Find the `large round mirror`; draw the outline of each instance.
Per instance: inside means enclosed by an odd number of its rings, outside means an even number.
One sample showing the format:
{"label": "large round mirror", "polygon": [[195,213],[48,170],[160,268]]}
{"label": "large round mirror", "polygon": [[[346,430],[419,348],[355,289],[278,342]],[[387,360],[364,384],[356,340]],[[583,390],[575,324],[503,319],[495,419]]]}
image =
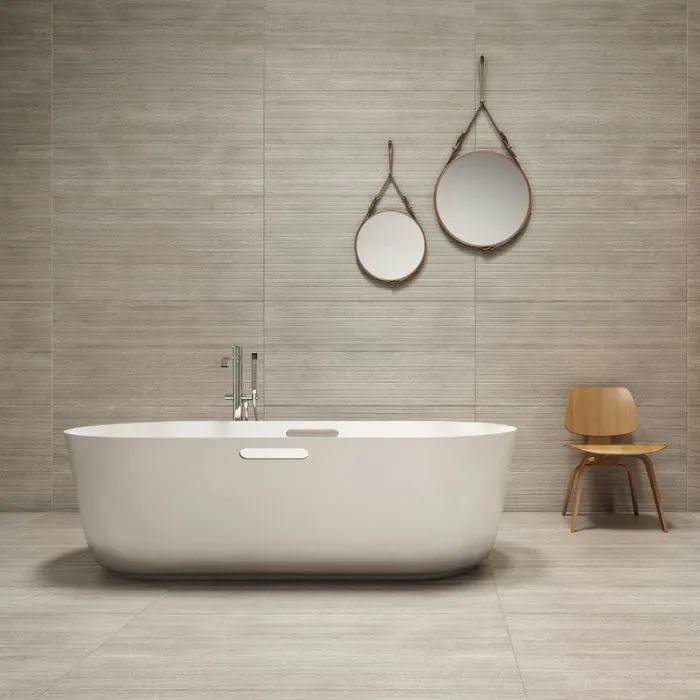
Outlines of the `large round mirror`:
{"label": "large round mirror", "polygon": [[469,246],[485,249],[496,248],[503,245],[519,233],[526,226],[531,210],[531,193],[528,181],[520,167],[510,158],[497,152],[478,150],[459,157],[446,166],[437,182],[434,195],[434,203],[437,216],[443,230],[458,241]]}
{"label": "large round mirror", "polygon": [[401,282],[417,272],[425,259],[426,245],[425,236],[417,221],[407,214],[399,211],[387,210],[372,215],[360,226],[355,239],[355,250],[358,263],[363,271],[370,276],[383,282],[392,283]]}

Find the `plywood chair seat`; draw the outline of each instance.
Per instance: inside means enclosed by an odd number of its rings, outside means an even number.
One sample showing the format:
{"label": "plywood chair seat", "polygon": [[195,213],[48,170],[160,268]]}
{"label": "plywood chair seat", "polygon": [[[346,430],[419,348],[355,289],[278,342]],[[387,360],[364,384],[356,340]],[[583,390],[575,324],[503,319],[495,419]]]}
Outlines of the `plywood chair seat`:
{"label": "plywood chair seat", "polygon": [[655,453],[664,449],[668,446],[663,443],[637,443],[617,444],[605,443],[601,444],[589,443],[572,443],[568,446],[591,455],[632,456],[637,456]]}
{"label": "plywood chair seat", "polygon": [[639,428],[639,418],[635,402],[628,389],[621,387],[578,387],[571,390],[568,395],[565,418],[565,426],[570,433],[585,437],[585,443],[571,443],[570,447],[585,453],[578,465],[570,471],[561,514],[565,516],[574,486],[576,494],[570,529],[575,533],[577,517],[579,513],[585,474],[590,468],[620,468],[627,472],[634,514],[639,515],[633,470],[629,464],[619,461],[627,456],[643,462],[648,477],[661,527],[664,531],[668,530],[661,496],[652,461],[649,455],[663,450],[667,445],[663,443],[612,443],[613,438],[630,435]]}

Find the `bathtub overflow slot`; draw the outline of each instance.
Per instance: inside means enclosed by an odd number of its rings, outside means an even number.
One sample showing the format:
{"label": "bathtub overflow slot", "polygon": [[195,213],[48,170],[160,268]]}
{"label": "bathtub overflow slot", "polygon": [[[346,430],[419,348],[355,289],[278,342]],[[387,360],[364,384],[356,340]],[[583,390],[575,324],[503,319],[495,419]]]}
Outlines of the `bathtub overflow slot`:
{"label": "bathtub overflow slot", "polygon": [[338,430],[332,429],[289,429],[285,432],[287,437],[338,437],[339,433]]}

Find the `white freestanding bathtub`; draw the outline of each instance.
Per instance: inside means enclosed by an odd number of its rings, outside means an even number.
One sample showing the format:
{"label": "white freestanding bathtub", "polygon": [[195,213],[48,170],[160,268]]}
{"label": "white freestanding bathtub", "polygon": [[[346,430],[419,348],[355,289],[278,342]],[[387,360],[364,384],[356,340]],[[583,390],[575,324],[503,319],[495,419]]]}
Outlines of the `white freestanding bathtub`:
{"label": "white freestanding bathtub", "polygon": [[475,565],[490,552],[497,534],[516,429],[511,426],[465,422],[396,421],[260,422],[193,422],[122,423],[66,430],[85,535],[95,559],[107,569],[141,576],[344,576],[427,577],[453,574]]}

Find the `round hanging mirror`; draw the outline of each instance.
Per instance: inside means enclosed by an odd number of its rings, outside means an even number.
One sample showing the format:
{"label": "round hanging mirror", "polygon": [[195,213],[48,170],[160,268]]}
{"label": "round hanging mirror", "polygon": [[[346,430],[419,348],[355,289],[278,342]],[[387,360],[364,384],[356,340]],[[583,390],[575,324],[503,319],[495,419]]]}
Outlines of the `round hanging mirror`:
{"label": "round hanging mirror", "polygon": [[372,215],[360,228],[356,237],[355,246],[358,263],[368,275],[384,282],[398,282],[408,278],[418,270],[425,256],[426,244],[423,232],[415,219],[402,212],[390,210],[385,210]]}
{"label": "round hanging mirror", "polygon": [[[480,60],[480,103],[472,119],[464,132],[458,138],[452,153],[437,182],[434,194],[434,206],[441,228],[454,239],[466,245],[484,250],[493,250],[507,244],[525,228],[531,213],[531,191],[529,183],[505,135],[496,125],[483,99],[484,74],[484,56]],[[478,150],[459,156],[461,147],[477,118],[482,111],[487,115],[507,154],[486,150]]]}
{"label": "round hanging mirror", "polygon": [[482,150],[461,156],[451,163],[440,176],[435,191],[435,208],[442,228],[451,236],[460,242],[477,248],[490,249],[505,244],[523,229],[529,218],[531,207],[531,197],[529,184],[521,169],[508,157],[497,152]]}
{"label": "round hanging mirror", "polygon": [[[426,242],[424,234],[407,199],[393,177],[393,144],[389,140],[389,174],[379,193],[373,200],[355,238],[355,252],[358,265],[369,276],[379,281],[394,284],[404,281],[416,273],[424,262],[426,251]],[[376,211],[378,205],[389,186],[393,184],[407,212],[391,210]]]}

